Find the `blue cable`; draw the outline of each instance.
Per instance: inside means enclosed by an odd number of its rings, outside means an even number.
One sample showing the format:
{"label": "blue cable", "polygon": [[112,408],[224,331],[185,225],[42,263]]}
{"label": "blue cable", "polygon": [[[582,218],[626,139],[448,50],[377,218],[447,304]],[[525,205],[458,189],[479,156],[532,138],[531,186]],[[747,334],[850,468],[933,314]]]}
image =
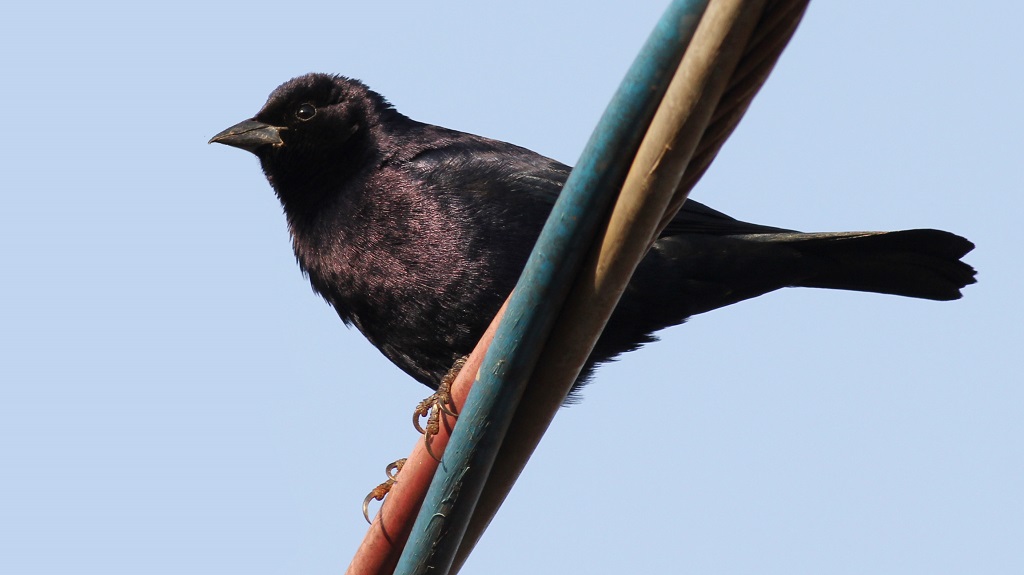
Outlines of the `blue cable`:
{"label": "blue cable", "polygon": [[507,429],[558,312],[596,234],[620,188],[646,130],[708,4],[708,0],[674,0],[662,16],[624,78],[569,177],[524,269],[451,437],[395,571],[399,575],[435,575],[448,572]]}

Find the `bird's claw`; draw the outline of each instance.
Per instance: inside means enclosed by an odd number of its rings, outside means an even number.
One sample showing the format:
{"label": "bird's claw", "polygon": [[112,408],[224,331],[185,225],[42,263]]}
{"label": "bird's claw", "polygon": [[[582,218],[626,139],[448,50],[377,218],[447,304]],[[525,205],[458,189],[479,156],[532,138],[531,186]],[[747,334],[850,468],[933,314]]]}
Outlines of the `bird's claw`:
{"label": "bird's claw", "polygon": [[[431,439],[440,432],[440,417],[442,413],[450,417],[457,417],[458,413],[451,394],[451,387],[461,368],[465,365],[467,358],[463,357],[456,362],[439,384],[437,391],[419,403],[414,411],[413,418],[414,427],[424,436],[424,441],[428,454],[434,459],[440,462],[440,458],[431,450]],[[426,417],[426,426],[421,426],[420,419]]]}
{"label": "bird's claw", "polygon": [[370,492],[363,501],[362,508],[364,517],[368,523],[372,523],[368,514],[368,508],[371,500],[382,501],[389,492],[397,480],[397,476],[407,459],[403,458],[389,464],[386,469],[387,480],[379,485]]}
{"label": "bird's claw", "polygon": [[[431,450],[431,440],[440,430],[440,416],[442,412],[453,417],[457,416],[453,408],[451,396],[447,386],[443,385],[435,393],[418,404],[414,412],[413,419],[414,426],[424,437],[425,446],[429,455],[434,459],[440,461],[438,456]],[[419,420],[426,416],[426,425],[422,426]]]}
{"label": "bird's claw", "polygon": [[[466,362],[466,357],[457,361],[439,384],[437,391],[429,397],[420,402],[414,411],[413,420],[414,427],[423,435],[427,452],[434,459],[440,461],[439,457],[431,449],[431,438],[439,433],[441,412],[451,417],[457,417],[457,412],[451,393],[451,386],[459,372]],[[369,505],[372,500],[382,501],[392,488],[402,467],[407,459],[401,459],[388,465],[386,471],[388,479],[372,490],[364,499],[362,506],[363,515],[367,522],[371,523],[369,516]],[[425,416],[427,420],[426,426],[421,426],[420,421]]]}

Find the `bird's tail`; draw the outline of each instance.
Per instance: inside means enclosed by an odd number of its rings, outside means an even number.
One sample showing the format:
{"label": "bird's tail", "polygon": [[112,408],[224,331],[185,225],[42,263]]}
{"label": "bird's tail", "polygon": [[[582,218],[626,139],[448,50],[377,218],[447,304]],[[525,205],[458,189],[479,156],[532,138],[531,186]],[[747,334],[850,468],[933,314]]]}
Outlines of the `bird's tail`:
{"label": "bird's tail", "polygon": [[653,340],[655,331],[683,322],[687,318],[785,287],[809,287],[872,292],[935,300],[953,300],[961,297],[960,289],[975,282],[975,270],[960,259],[975,247],[970,241],[951,233],[929,229],[887,232],[800,233],[782,230],[745,234],[678,233],[659,239],[637,270],[596,346],[584,374],[594,365]]}
{"label": "bird's tail", "polygon": [[836,289],[872,292],[943,301],[961,298],[960,289],[975,282],[975,270],[960,259],[975,247],[966,238],[932,228],[889,232],[793,233],[749,235],[745,239],[783,243],[814,262],[810,267],[814,273],[799,280],[794,286]]}

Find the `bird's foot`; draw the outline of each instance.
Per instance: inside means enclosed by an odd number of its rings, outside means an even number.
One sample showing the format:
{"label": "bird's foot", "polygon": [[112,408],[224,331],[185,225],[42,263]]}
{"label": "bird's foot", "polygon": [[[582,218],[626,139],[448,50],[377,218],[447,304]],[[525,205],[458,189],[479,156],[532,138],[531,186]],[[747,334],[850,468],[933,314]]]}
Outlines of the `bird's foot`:
{"label": "bird's foot", "polygon": [[[451,393],[451,387],[458,374],[467,361],[468,357],[463,357],[456,361],[453,366],[439,384],[437,391],[417,405],[413,419],[414,427],[423,435],[427,452],[436,460],[440,461],[431,449],[431,439],[440,431],[440,417],[442,412],[451,417],[457,417],[457,411]],[[406,462],[404,458],[387,465],[386,472],[388,479],[372,490],[366,497],[363,502],[362,508],[365,520],[371,523],[368,511],[371,500],[382,501],[396,482],[398,473]],[[420,421],[424,416],[428,419],[425,427],[421,426]]]}
{"label": "bird's foot", "polygon": [[[431,448],[431,439],[440,431],[440,417],[442,412],[451,417],[457,417],[457,411],[451,393],[451,387],[458,374],[467,361],[467,356],[456,361],[453,366],[441,381],[436,392],[419,403],[415,409],[413,419],[414,427],[423,435],[426,448],[429,454],[436,460],[441,461],[433,452]],[[426,426],[422,427],[419,420],[426,416]]]}
{"label": "bird's foot", "polygon": [[368,513],[368,508],[371,500],[382,501],[389,492],[395,483],[399,472],[406,462],[405,457],[389,464],[386,469],[387,480],[379,485],[370,492],[363,501],[362,508],[364,516],[368,523],[371,523]]}

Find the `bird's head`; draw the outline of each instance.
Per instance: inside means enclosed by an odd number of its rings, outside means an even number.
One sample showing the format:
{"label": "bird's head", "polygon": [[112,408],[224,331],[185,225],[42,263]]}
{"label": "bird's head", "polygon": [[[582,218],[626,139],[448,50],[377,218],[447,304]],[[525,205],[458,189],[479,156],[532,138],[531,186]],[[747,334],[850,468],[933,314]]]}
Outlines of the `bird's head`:
{"label": "bird's head", "polygon": [[311,201],[331,192],[329,187],[343,181],[378,151],[372,134],[384,115],[396,114],[386,100],[357,80],[326,74],[308,74],[288,81],[272,92],[263,108],[252,118],[230,127],[214,136],[209,143],[220,143],[249,151],[257,156],[268,179],[285,204],[298,200]]}

